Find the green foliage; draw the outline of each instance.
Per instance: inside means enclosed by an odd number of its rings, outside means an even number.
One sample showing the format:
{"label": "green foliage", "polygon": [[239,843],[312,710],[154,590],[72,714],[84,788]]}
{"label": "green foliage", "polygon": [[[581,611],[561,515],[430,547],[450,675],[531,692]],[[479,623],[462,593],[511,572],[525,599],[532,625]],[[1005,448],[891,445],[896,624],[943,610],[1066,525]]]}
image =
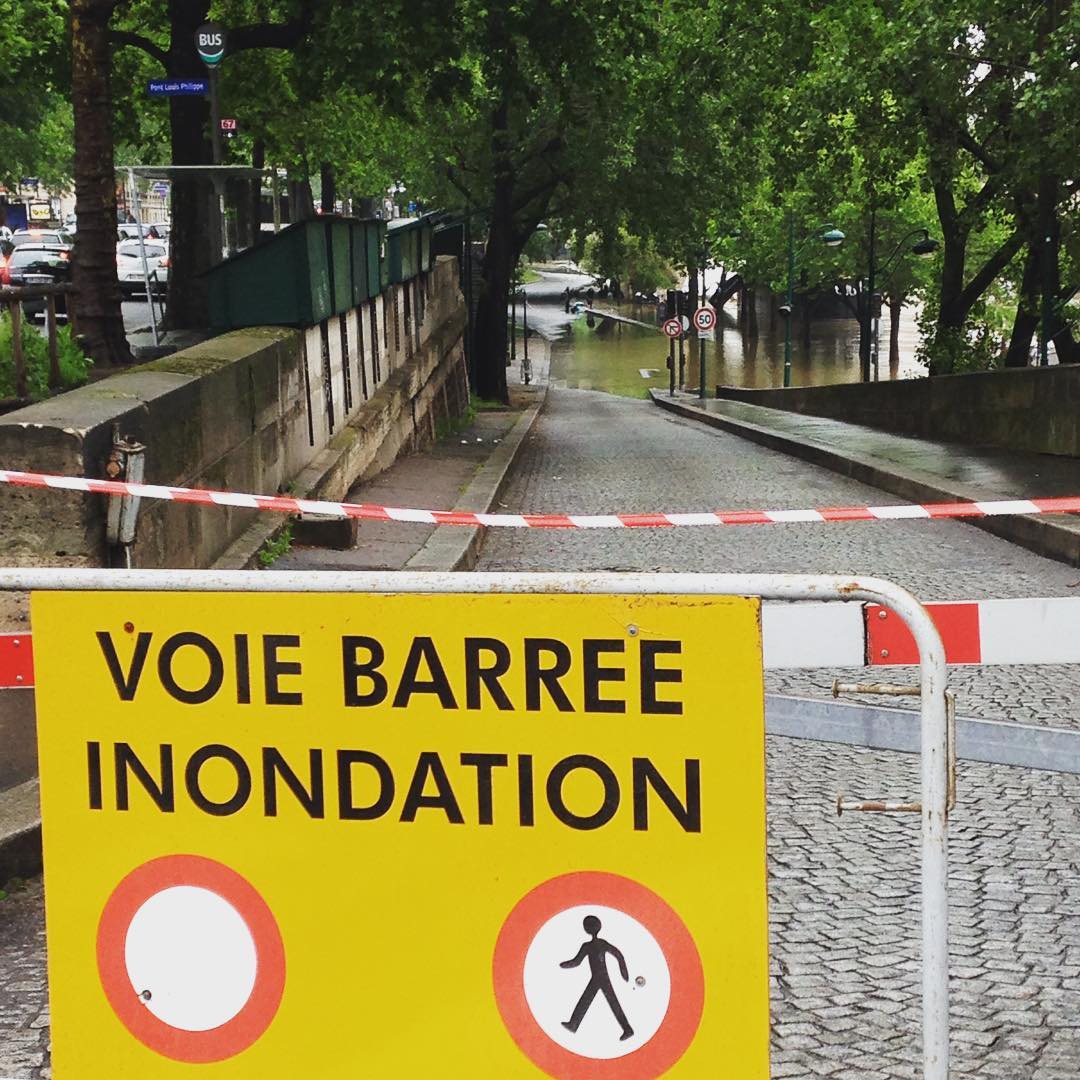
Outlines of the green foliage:
{"label": "green foliage", "polygon": [[0,182],[10,187],[26,176],[36,176],[48,186],[65,186],[72,176],[72,125],[70,104],[66,99],[69,88],[66,0],[0,0],[0,101]]}
{"label": "green foliage", "polygon": [[630,291],[651,294],[662,288],[675,287],[677,276],[672,265],[659,254],[652,239],[633,235],[623,226],[613,234],[590,234],[585,241],[581,262],[584,268],[601,277],[615,279],[629,287]]}
{"label": "green foliage", "polygon": [[436,420],[436,439],[442,440],[457,434],[469,427],[475,419],[477,411],[471,399],[470,404],[464,413],[458,417],[441,416]]}
{"label": "green foliage", "polygon": [[[41,400],[50,394],[48,385],[49,365],[47,340],[24,315],[21,327],[22,351],[27,374],[27,387],[31,400]],[[71,389],[86,382],[91,365],[73,336],[68,325],[57,327],[57,351],[63,389]],[[16,396],[15,380],[12,320],[9,311],[4,311],[0,318],[0,398]]]}
{"label": "green foliage", "polygon": [[267,569],[273,565],[277,560],[291,551],[293,538],[293,526],[291,517],[279,532],[273,537],[265,542],[258,552],[257,558],[262,568]]}

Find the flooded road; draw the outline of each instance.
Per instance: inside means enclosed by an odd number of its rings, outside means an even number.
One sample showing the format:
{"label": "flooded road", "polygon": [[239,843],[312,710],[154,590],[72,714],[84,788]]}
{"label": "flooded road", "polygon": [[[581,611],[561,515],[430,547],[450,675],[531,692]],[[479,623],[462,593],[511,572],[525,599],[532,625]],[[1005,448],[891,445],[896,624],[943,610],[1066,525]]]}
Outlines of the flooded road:
{"label": "flooded road", "polygon": [[[595,328],[588,328],[585,314],[565,314],[562,294],[568,286],[576,290],[586,287],[589,279],[581,274],[542,272],[542,280],[528,285],[530,329],[552,341],[551,376],[554,384],[574,388],[595,389],[632,397],[643,397],[650,387],[668,387],[668,342],[657,330],[597,319]],[[733,301],[724,311],[726,325],[717,329],[717,341],[707,343],[705,384],[710,395],[717,384],[763,388],[783,385],[784,321],[778,318],[774,327],[763,319],[756,342],[745,338],[734,326],[736,306]],[[859,381],[858,330],[855,320],[823,320],[812,323],[809,349],[803,341],[799,322],[794,327],[792,382],[795,387]],[[913,314],[905,310],[900,323],[900,378],[911,377],[926,373],[914,360],[919,341]],[[649,323],[655,323],[654,307],[596,301],[596,307]],[[697,345],[684,342],[685,386],[698,386]],[[889,318],[886,311],[880,326],[881,378],[888,379]]]}

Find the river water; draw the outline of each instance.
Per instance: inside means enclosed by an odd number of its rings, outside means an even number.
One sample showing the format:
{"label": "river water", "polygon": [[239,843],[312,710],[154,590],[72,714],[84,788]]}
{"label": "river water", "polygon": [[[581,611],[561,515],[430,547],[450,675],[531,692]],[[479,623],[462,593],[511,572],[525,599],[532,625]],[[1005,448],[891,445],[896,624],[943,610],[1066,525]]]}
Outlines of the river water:
{"label": "river water", "polygon": [[[649,387],[668,387],[668,342],[657,330],[596,319],[596,327],[588,327],[585,315],[566,315],[561,295],[568,285],[575,289],[587,287],[588,279],[578,274],[542,272],[542,280],[526,286],[530,329],[552,341],[551,378],[555,385],[602,390],[627,396],[644,396]],[[762,388],[781,386],[783,378],[784,324],[780,318],[773,327],[763,319],[756,342],[745,338],[733,325],[736,307],[733,301],[725,310],[727,325],[717,328],[715,340],[706,343],[705,384],[710,394],[717,384]],[[812,323],[808,349],[797,321],[794,327],[792,382],[793,386],[819,385],[859,381],[858,330],[855,320],[822,320]],[[926,372],[914,359],[920,341],[912,313],[905,311],[900,320],[900,365],[894,377],[916,377]],[[596,307],[649,323],[655,322],[655,310],[652,306],[616,305],[597,300]],[[696,348],[685,342],[685,386],[698,386],[698,362]],[[889,318],[885,311],[880,327],[881,379],[888,379]],[[518,309],[519,335],[522,315]]]}

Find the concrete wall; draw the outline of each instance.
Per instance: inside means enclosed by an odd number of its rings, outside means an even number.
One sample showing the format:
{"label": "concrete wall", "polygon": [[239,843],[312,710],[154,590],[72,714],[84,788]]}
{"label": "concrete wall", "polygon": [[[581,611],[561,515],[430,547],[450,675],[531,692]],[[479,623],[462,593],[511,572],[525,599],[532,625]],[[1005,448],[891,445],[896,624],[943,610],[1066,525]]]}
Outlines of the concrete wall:
{"label": "concrete wall", "polygon": [[717,386],[717,396],[789,411],[859,423],[905,435],[1075,457],[1080,457],[1080,365],[996,371],[879,383],[761,390]]}
{"label": "concrete wall", "polygon": [[[359,476],[389,465],[400,451],[432,438],[438,414],[461,414],[469,402],[461,340],[465,316],[454,259],[443,257],[428,275],[390,289],[360,308],[307,330],[255,328],[232,332],[176,354],[0,417],[0,462],[12,469],[102,478],[114,431],[146,444],[146,483],[273,494],[284,491],[340,499]],[[104,497],[4,486],[0,490],[0,562],[9,565],[108,565]],[[132,560],[137,567],[206,567],[215,563],[255,525],[258,511],[144,500]]]}

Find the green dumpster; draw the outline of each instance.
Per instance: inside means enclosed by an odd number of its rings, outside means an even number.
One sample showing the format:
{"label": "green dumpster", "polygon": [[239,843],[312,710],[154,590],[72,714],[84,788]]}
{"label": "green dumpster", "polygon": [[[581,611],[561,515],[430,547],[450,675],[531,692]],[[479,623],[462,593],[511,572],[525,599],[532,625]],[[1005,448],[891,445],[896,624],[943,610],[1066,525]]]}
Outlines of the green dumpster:
{"label": "green dumpster", "polygon": [[327,223],[318,219],[292,224],[265,242],[235,255],[207,271],[211,327],[217,331],[262,325],[313,326],[328,318],[334,310],[331,293],[330,269],[327,247]]}
{"label": "green dumpster", "polygon": [[365,241],[367,260],[367,281],[368,297],[373,298],[379,294],[388,282],[384,280],[385,266],[384,261],[385,223],[377,219],[371,219],[364,222],[365,228]]}
{"label": "green dumpster", "polygon": [[378,235],[379,271],[380,292],[389,286],[391,282],[391,268],[389,254],[389,246],[387,226],[385,222],[380,222],[380,227]]}
{"label": "green dumpster", "polygon": [[352,257],[351,252],[351,224],[345,219],[334,219],[326,222],[327,243],[330,257],[332,314],[344,314],[353,307]]}
{"label": "green dumpster", "polygon": [[365,222],[358,220],[349,222],[352,272],[352,301],[355,308],[369,299],[368,281],[367,227]]}
{"label": "green dumpster", "polygon": [[400,219],[391,223],[388,229],[387,245],[390,281],[395,284],[414,279],[420,272],[420,246],[421,224],[420,219]]}
{"label": "green dumpster", "polygon": [[420,266],[422,272],[427,272],[433,267],[432,244],[433,234],[434,230],[426,220],[421,230],[421,243]]}

